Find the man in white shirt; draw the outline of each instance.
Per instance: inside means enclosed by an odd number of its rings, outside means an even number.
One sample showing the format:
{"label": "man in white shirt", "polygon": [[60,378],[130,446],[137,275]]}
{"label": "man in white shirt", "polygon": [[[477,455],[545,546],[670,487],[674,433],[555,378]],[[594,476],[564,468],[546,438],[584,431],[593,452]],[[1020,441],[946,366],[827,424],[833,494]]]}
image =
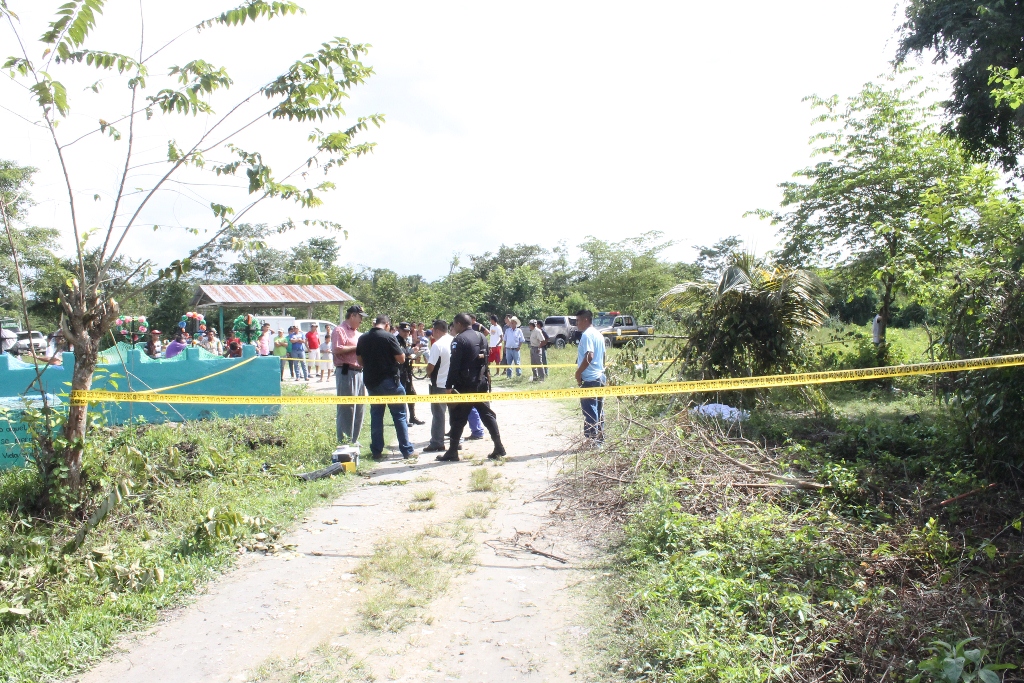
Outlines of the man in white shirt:
{"label": "man in white shirt", "polygon": [[518,318],[514,316],[510,318],[510,325],[504,332],[505,351],[506,375],[509,380],[512,376],[512,366],[516,365],[516,376],[522,376],[521,370],[520,347],[526,341],[520,326],[520,322]]}
{"label": "man in white shirt", "polygon": [[[441,320],[437,320],[433,322],[431,338],[432,342],[427,361],[427,372],[430,379],[429,394],[445,393],[448,373],[450,364],[451,348],[453,338],[448,332],[448,324]],[[445,425],[446,403],[431,403],[431,437],[430,442],[423,452],[442,452],[446,450],[444,440],[446,430]]]}
{"label": "man in white shirt", "polygon": [[496,364],[501,363],[501,347],[503,332],[502,328],[498,323],[498,317],[493,314],[490,317],[490,326],[488,330],[489,334],[489,354],[488,362]]}
{"label": "man in white shirt", "polygon": [[533,382],[539,382],[545,380],[543,349],[547,343],[546,337],[541,329],[540,321],[535,320],[529,320],[529,330],[530,360],[533,367]]}

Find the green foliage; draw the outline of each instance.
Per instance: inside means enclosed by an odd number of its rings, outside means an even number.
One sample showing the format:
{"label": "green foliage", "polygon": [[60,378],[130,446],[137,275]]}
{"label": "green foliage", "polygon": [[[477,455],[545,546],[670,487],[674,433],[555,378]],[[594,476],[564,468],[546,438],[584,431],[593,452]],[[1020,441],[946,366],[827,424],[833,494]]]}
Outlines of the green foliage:
{"label": "green foliage", "polygon": [[[0,632],[0,679],[19,683],[64,678],[96,661],[123,631],[145,627],[158,617],[158,610],[174,606],[231,565],[240,545],[260,550],[261,532],[273,537],[281,527],[347,486],[340,478],[298,483],[293,473],[323,467],[323,453],[330,453],[336,440],[333,412],[328,408],[285,409],[279,418],[254,418],[157,426],[137,425],[114,429],[96,426],[86,451],[87,487],[66,506],[67,515],[43,517],[38,506],[39,480],[28,468],[0,471]],[[62,552],[114,489],[122,500],[109,508],[106,518],[90,529],[79,551]],[[116,484],[128,480],[134,482],[128,494]]]}
{"label": "green foliage", "polygon": [[[634,489],[640,508],[626,527],[626,580],[631,584],[626,623],[628,675],[679,681],[766,681],[784,678],[799,660],[817,658],[835,648],[830,629],[833,619],[852,614],[877,597],[877,592],[866,587],[844,552],[831,541],[842,531],[842,524],[824,512],[795,513],[768,503],[720,511],[711,519],[681,511],[672,483],[657,479]],[[774,654],[781,648],[790,654],[781,662]]]}
{"label": "green foliage", "polygon": [[[934,641],[928,650],[933,656],[919,663],[918,667],[922,672],[911,678],[907,683],[919,683],[923,680],[930,680],[936,683],[1001,683],[1002,677],[995,672],[1018,667],[1010,664],[985,663],[989,650],[982,648],[965,649],[965,645],[979,639],[974,637],[952,644],[942,641]],[[928,679],[922,679],[926,674]]]}
{"label": "green foliage", "polygon": [[[991,262],[965,275],[949,301],[949,316],[944,343],[946,354],[954,358],[987,356],[1021,352],[1024,348],[1024,271],[1019,257],[1012,256],[1009,263]],[[982,372],[962,373],[951,378],[956,401],[966,417],[974,450],[983,458],[1017,464],[1024,462],[1024,446],[1016,436],[1024,427],[1024,384],[1020,380],[1020,373],[1009,370],[994,370]]]}
{"label": "green foliage", "polygon": [[610,243],[591,237],[578,246],[582,253],[577,265],[579,291],[601,310],[617,310],[628,311],[642,319],[650,315],[656,305],[657,297],[672,284],[673,274],[670,266],[658,257],[673,243],[669,241],[663,241],[663,234],[657,231],[650,231],[615,243]]}
{"label": "green foliage", "polygon": [[[934,62],[951,63],[952,93],[945,105],[951,121],[949,128],[972,152],[983,158],[995,155],[1006,170],[1015,169],[1024,146],[1019,119],[1014,110],[1014,85],[990,81],[990,76],[999,76],[1024,64],[1024,46],[1018,38],[1024,31],[1024,7],[1018,2],[996,2],[980,3],[973,0],[912,0],[905,9],[906,21],[901,27],[896,59],[901,63],[910,55],[934,50]],[[992,89],[992,84],[1009,86],[1008,91],[1001,88]]]}
{"label": "green foliage", "polygon": [[797,172],[799,180],[783,183],[782,207],[791,209],[786,213],[762,211],[758,214],[781,226],[785,242],[779,258],[792,265],[837,265],[853,291],[878,287],[883,339],[892,315],[892,307],[900,292],[914,297],[931,286],[943,269],[964,247],[962,239],[971,233],[977,214],[973,209],[995,192],[996,175],[988,168],[972,166],[959,146],[939,132],[933,108],[922,104],[924,93],[915,92],[916,80],[905,86],[868,83],[860,93],[841,104],[838,98],[810,97],[814,108],[822,112],[815,122],[827,126],[812,138],[815,156],[824,157],[813,166]]}
{"label": "green foliage", "polygon": [[669,309],[693,311],[687,320],[689,339],[683,351],[686,360],[708,377],[759,375],[792,369],[803,333],[821,324],[827,317],[828,292],[816,275],[806,271],[781,269],[749,253],[735,253],[717,282],[702,281],[678,284],[662,296],[662,305]]}

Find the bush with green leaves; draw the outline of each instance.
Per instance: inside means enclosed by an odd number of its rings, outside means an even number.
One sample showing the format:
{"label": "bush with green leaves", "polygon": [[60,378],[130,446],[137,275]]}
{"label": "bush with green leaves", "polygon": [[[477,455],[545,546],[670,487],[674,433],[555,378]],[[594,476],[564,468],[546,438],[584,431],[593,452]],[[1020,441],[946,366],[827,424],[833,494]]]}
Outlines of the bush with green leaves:
{"label": "bush with green leaves", "polygon": [[928,649],[933,656],[920,662],[918,666],[921,672],[910,679],[907,683],[922,683],[928,681],[936,683],[1001,683],[1002,675],[996,672],[1017,668],[1012,664],[987,663],[989,650],[982,648],[966,649],[966,645],[979,639],[975,637],[962,640],[954,644],[935,640]]}
{"label": "bush with green leaves", "polygon": [[96,425],[85,451],[85,484],[63,505],[39,512],[40,472],[30,466],[0,472],[0,680],[17,683],[64,679],[96,660],[125,631],[152,623],[161,608],[171,607],[229,566],[242,548],[273,551],[277,535],[296,515],[336,494],[346,485],[343,477],[302,483],[293,475],[322,467],[336,444],[334,416],[330,407],[288,407],[276,418],[244,418],[159,425],[140,424],[113,428]]}
{"label": "bush with green leaves", "polygon": [[[944,341],[947,356],[954,358],[980,357],[1024,352],[1024,253],[1011,260],[1005,268],[977,268],[964,277],[948,303],[949,317]],[[1024,382],[1019,368],[1004,369],[962,373],[952,376],[951,385],[955,400],[966,416],[970,445],[979,456],[989,462],[999,461],[1018,466],[1024,462],[1024,444],[1018,436],[1024,431]]]}
{"label": "bush with green leaves", "polygon": [[822,324],[828,317],[827,307],[830,299],[827,289],[817,276],[808,271],[781,268],[748,252],[734,253],[717,282],[705,281],[680,283],[661,296],[661,303],[666,309],[691,312],[686,321],[689,339],[683,351],[684,360],[703,377],[727,377],[788,372],[794,369],[805,332]]}

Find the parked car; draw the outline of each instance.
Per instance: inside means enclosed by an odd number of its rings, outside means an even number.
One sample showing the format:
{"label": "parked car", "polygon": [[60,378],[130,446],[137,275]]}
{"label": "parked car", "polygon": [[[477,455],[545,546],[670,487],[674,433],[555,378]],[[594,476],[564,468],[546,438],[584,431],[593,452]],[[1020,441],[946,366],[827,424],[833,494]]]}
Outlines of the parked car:
{"label": "parked car", "polygon": [[544,332],[549,336],[551,344],[557,348],[563,348],[568,343],[573,340],[573,336],[577,331],[575,316],[549,316],[544,320],[543,327]]}
{"label": "parked car", "polygon": [[322,320],[302,319],[296,321],[302,333],[307,333],[311,329],[312,323],[317,322],[319,332],[322,336],[325,332],[327,324],[335,326],[339,323]]}
{"label": "parked car", "polygon": [[287,333],[288,328],[296,324],[296,319],[292,316],[265,316],[260,317],[261,323],[269,323],[271,327],[271,331],[275,333],[279,329]]}
{"label": "parked car", "polygon": [[47,347],[47,341],[44,335],[38,331],[32,331],[30,340],[30,332],[19,332],[15,353],[20,354],[26,354],[34,351],[37,354],[44,355]]}
{"label": "parked car", "polygon": [[618,347],[628,343],[635,343],[642,346],[645,342],[645,338],[641,335],[651,335],[654,330],[653,326],[640,326],[633,316],[615,311],[611,312],[596,313],[593,323],[598,332],[604,336],[606,347]]}

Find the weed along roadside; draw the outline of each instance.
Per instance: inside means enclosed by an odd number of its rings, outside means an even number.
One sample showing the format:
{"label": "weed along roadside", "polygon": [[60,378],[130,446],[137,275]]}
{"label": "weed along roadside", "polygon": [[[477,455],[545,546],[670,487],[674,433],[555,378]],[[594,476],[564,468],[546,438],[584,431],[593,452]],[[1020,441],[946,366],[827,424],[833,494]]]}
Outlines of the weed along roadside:
{"label": "weed along roadside", "polygon": [[[333,411],[319,408],[285,409],[277,418],[252,418],[106,429],[97,427],[84,459],[94,498],[105,497],[108,488],[124,482],[123,494],[102,522],[89,531],[79,552],[62,552],[85,523],[79,516],[48,518],[48,508],[39,506],[40,492],[30,469],[9,470],[0,474],[0,493],[9,519],[2,534],[4,588],[3,629],[0,633],[0,678],[10,681],[54,680],[91,666],[123,633],[152,625],[163,610],[180,605],[247,554],[286,555],[294,549],[282,541],[283,532],[305,511],[331,501],[351,484],[351,477],[301,483],[294,474],[319,467],[335,443]],[[93,509],[82,501],[86,515]]]}

